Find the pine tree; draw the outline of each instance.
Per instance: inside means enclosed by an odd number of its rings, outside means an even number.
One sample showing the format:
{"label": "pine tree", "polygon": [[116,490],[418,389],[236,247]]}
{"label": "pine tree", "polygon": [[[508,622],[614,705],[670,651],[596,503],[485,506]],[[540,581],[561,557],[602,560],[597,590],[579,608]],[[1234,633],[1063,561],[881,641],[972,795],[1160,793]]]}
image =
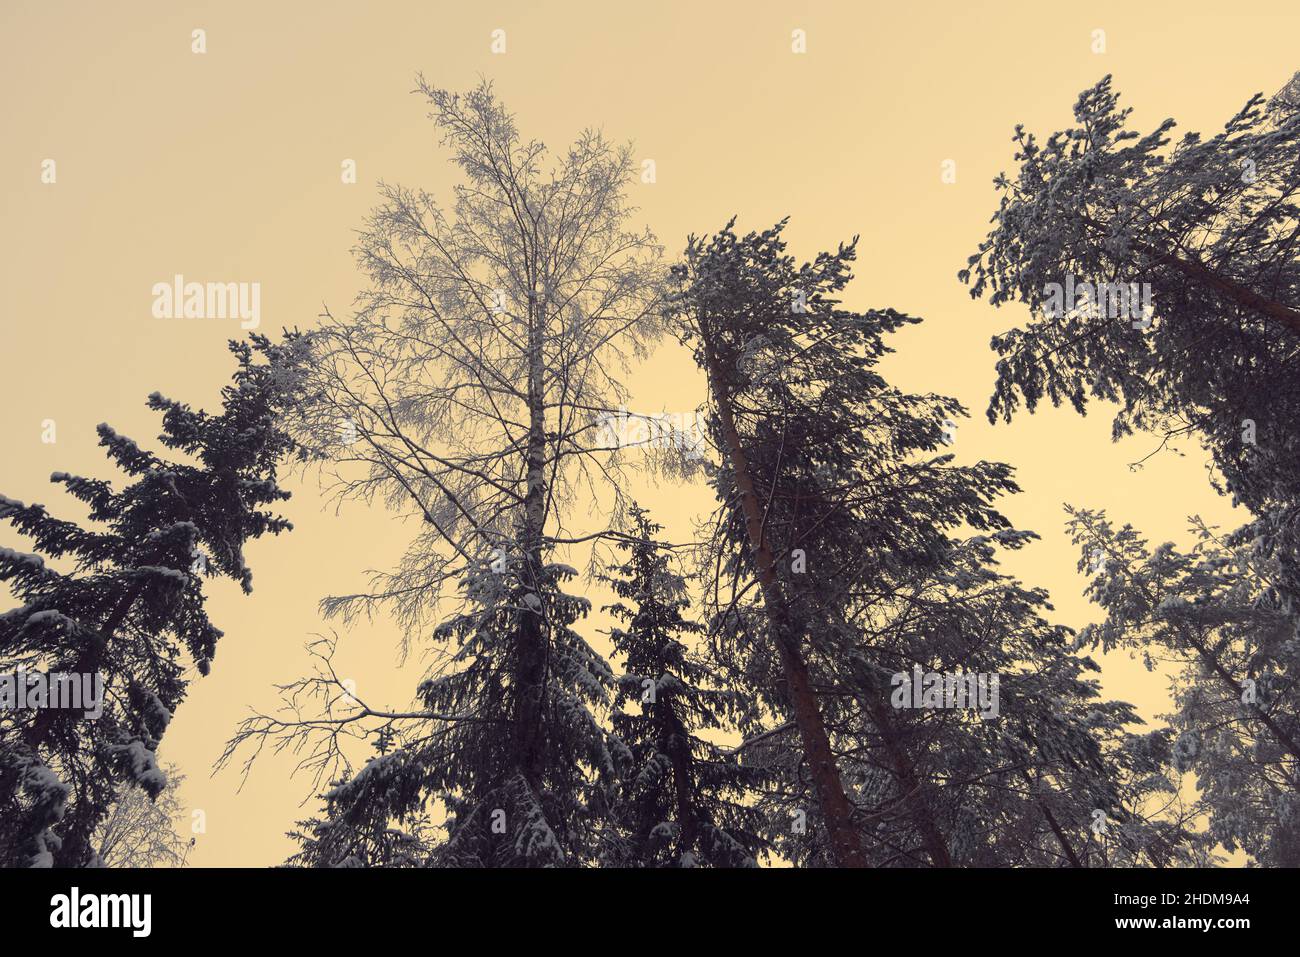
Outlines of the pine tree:
{"label": "pine tree", "polygon": [[[0,497],[0,515],[34,542],[38,555],[0,548],[0,575],[23,604],[0,616],[0,668],[23,682],[35,671],[103,679],[102,715],[90,721],[79,709],[5,710],[0,715],[0,862],[7,866],[82,866],[94,863],[93,833],[125,788],[141,787],[151,799],[163,791],[167,782],[155,759],[158,745],[190,682],[189,667],[208,673],[221,632],[206,616],[202,586],[204,578],[227,577],[251,591],[251,577],[242,549],[249,539],[290,529],[290,524],[262,507],[289,497],[277,484],[276,467],[292,446],[274,420],[286,387],[283,360],[295,345],[277,346],[256,335],[250,343],[230,343],[239,368],[222,392],[222,412],[215,416],[153,393],[147,406],[162,415],[161,445],[186,457],[172,460],[147,450],[103,423],[97,431],[108,456],[130,481],[118,491],[107,481],[57,472],[50,478],[90,508],[88,524],[55,518],[42,506]],[[63,559],[66,571],[46,563]]]}
{"label": "pine tree", "polygon": [[[917,320],[891,310],[848,311],[838,302],[851,277],[852,244],[798,266],[785,251],[782,224],[740,237],[731,228],[689,244],[675,307],[710,381],[713,438],[722,455],[713,479],[721,507],[709,553],[708,592],[718,594],[715,652],[730,676],[762,703],[777,724],[742,750],[750,761],[784,771],[784,782],[764,799],[784,857],[805,864],[933,865],[1079,859],[1093,810],[1125,818],[1121,760],[1125,726],[1137,720],[1127,705],[1099,702],[1085,662],[1072,659],[1064,631],[1041,618],[1047,596],[995,572],[997,551],[1021,547],[1035,536],[1013,529],[995,502],[1017,489],[1009,465],[986,462],[959,466],[947,450],[964,409],[950,397],[907,394],[889,385],[877,368],[889,334]],[[926,672],[980,674],[1005,680],[1005,711],[994,721],[963,710],[899,710],[892,700],[891,679],[920,665]]]}
{"label": "pine tree", "polygon": [[619,679],[613,722],[616,733],[630,753],[623,793],[614,810],[621,836],[605,863],[617,866],[672,867],[695,866],[754,866],[766,843],[760,835],[763,817],[752,804],[752,794],[764,777],[758,769],[742,766],[734,752],[699,736],[698,731],[730,732],[749,709],[738,690],[727,689],[725,679],[689,648],[681,636],[700,636],[703,626],[683,616],[689,605],[684,579],[672,570],[670,559],[655,537],[663,529],[635,504],[630,509],[630,539],[618,546],[628,557],[602,577],[622,600],[606,608],[622,625],[611,632],[615,653],[624,656],[626,671]]}
{"label": "pine tree", "polygon": [[1174,712],[1164,716],[1173,732],[1170,757],[1179,772],[1196,774],[1199,796],[1197,811],[1208,819],[1210,836],[1231,852],[1242,848],[1258,866],[1292,867],[1300,865],[1300,719],[1295,688],[1300,681],[1300,634],[1293,602],[1273,584],[1284,577],[1277,558],[1265,543],[1219,533],[1202,522],[1194,523],[1195,545],[1185,552],[1169,542],[1152,549],[1132,526],[1113,527],[1102,512],[1071,509],[1070,531],[1082,554],[1079,567],[1094,569],[1088,595],[1107,612],[1104,621],[1085,630],[1081,640],[1105,650],[1125,648],[1140,656],[1150,671],[1158,665],[1173,666]]}
{"label": "pine tree", "polygon": [[[999,356],[997,386],[987,414],[1008,419],[1022,403],[1031,411],[1045,398],[1084,410],[1090,398],[1122,403],[1115,421],[1116,435],[1138,428],[1178,430],[1188,425],[1223,445],[1218,464],[1230,472],[1244,413],[1268,435],[1275,420],[1249,390],[1270,385],[1294,394],[1294,347],[1300,334],[1300,259],[1295,230],[1300,214],[1300,110],[1282,95],[1271,110],[1258,93],[1212,137],[1188,132],[1169,150],[1170,119],[1143,136],[1126,128],[1128,115],[1107,77],[1080,96],[1073,110],[1077,125],[1042,140],[1016,127],[1018,173],[995,180],[1001,196],[990,233],[959,275],[976,298],[985,294],[994,305],[1023,301],[1035,315],[1029,325],[993,338]],[[1098,292],[1096,283],[1150,286],[1150,315],[1116,315],[1122,303]],[[1075,302],[1065,302],[1061,284],[1071,279]],[[1083,283],[1094,284],[1087,302]]]}
{"label": "pine tree", "polygon": [[728,505],[722,535],[734,549],[728,564],[742,568],[759,587],[766,619],[766,644],[776,655],[781,670],[782,708],[788,708],[799,733],[820,814],[829,833],[833,862],[843,867],[863,866],[863,850],[805,660],[806,629],[797,616],[777,562],[788,555],[775,546],[766,520],[772,497],[757,481],[763,464],[753,462],[752,435],[747,435],[744,413],[753,409],[744,390],[752,384],[773,379],[775,370],[762,354],[770,321],[779,335],[786,310],[798,309],[801,314],[821,315],[816,305],[819,296],[833,295],[847,281],[846,258],[823,257],[797,273],[779,238],[784,222],[768,232],[737,238],[730,223],[708,242],[690,238],[684,263],[672,267],[679,286],[668,307],[706,376],[713,407],[713,436],[724,461],[715,478],[719,499]]}
{"label": "pine tree", "polygon": [[[1249,536],[1265,539],[1282,566],[1285,587],[1300,599],[1300,540],[1297,536],[1300,388],[1300,115],[1296,79],[1268,102],[1258,93],[1212,137],[1188,132],[1170,148],[1171,119],[1143,136],[1126,128],[1129,115],[1107,77],[1077,98],[1074,126],[1042,140],[1016,127],[1018,172],[994,181],[1002,195],[988,236],[958,276],[995,305],[1023,301],[1031,311],[1030,322],[994,337],[998,380],[986,414],[1009,422],[1022,405],[1032,413],[1040,401],[1068,402],[1082,415],[1092,399],[1120,403],[1112,427],[1116,438],[1144,429],[1161,437],[1161,449],[1192,435],[1212,455],[1214,486],[1256,514]],[[1113,291],[1149,290],[1149,315],[1130,317]],[[1063,301],[1067,282],[1078,302]],[[1078,293],[1087,282],[1092,301]]]}
{"label": "pine tree", "polygon": [[[1193,548],[1182,552],[1171,543],[1150,550],[1130,525],[1114,530],[1104,515],[1084,509],[1071,512],[1070,526],[1090,568],[1098,557],[1108,563],[1089,588],[1108,615],[1105,626],[1087,631],[1088,641],[1103,648],[1128,647],[1148,662],[1176,668],[1174,726],[1179,744],[1169,758],[1182,770],[1196,769],[1204,783],[1198,808],[1226,847],[1243,847],[1261,864],[1296,860],[1296,829],[1291,797],[1300,787],[1296,772],[1300,703],[1288,639],[1300,631],[1300,436],[1300,350],[1300,120],[1299,75],[1269,101],[1257,94],[1212,137],[1189,132],[1170,147],[1171,119],[1142,136],[1126,128],[1128,117],[1108,77],[1078,97],[1074,126],[1041,141],[1017,127],[1017,174],[996,179],[1001,196],[991,232],[959,276],[996,305],[1021,301],[1031,310],[1031,321],[992,340],[1000,357],[988,417],[1010,421],[1022,405],[1031,413],[1040,401],[1069,402],[1081,415],[1093,399],[1120,403],[1112,429],[1116,438],[1141,430],[1156,433],[1162,450],[1189,436],[1209,451],[1211,485],[1252,511],[1251,521],[1226,535],[1195,519]],[[1090,304],[1055,300],[1065,282],[1150,287],[1152,309],[1136,321],[1115,313],[1109,292]],[[1242,696],[1257,684],[1256,704]]]}
{"label": "pine tree", "polygon": [[[672,306],[709,382],[714,438],[723,460],[713,480],[724,509],[714,538],[718,552],[737,582],[757,581],[763,607],[759,623],[733,618],[738,671],[746,672],[771,706],[792,716],[814,786],[817,814],[827,831],[832,864],[858,867],[866,862],[860,831],[835,758],[808,662],[822,638],[813,604],[825,599],[801,577],[808,555],[833,567],[833,555],[847,555],[846,572],[862,557],[898,564],[932,562],[943,541],[942,526],[966,521],[977,528],[1006,526],[986,502],[997,491],[1014,489],[1006,466],[947,467],[948,457],[914,467],[901,461],[910,452],[934,451],[943,443],[944,423],[963,412],[955,400],[906,395],[888,387],[874,367],[885,350],[884,335],[914,320],[890,309],[857,313],[838,308],[838,297],[851,278],[852,244],[798,267],[785,251],[782,222],[767,231],[737,237],[730,223],[708,240],[690,239],[684,263],[674,268],[680,285]],[[854,512],[867,513],[857,528],[874,531],[876,539],[857,549],[826,522]],[[923,822],[931,857],[939,864],[949,859],[936,826]],[[755,646],[775,650],[780,672],[769,671],[764,657],[752,658]],[[913,806],[921,820],[928,818],[923,795]]]}

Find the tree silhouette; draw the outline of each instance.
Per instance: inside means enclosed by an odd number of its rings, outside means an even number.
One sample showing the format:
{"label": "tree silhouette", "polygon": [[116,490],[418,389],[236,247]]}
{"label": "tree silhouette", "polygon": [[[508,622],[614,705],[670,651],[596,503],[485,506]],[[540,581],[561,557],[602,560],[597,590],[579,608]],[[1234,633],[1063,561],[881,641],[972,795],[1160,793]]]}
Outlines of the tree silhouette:
{"label": "tree silhouette", "polygon": [[[1173,761],[1179,772],[1196,771],[1202,790],[1195,812],[1209,819],[1211,835],[1231,850],[1242,846],[1257,862],[1276,865],[1296,861],[1295,793],[1300,789],[1300,710],[1292,639],[1300,590],[1300,483],[1300,437],[1297,433],[1300,314],[1300,124],[1299,75],[1268,102],[1258,94],[1212,138],[1187,133],[1170,149],[1171,119],[1143,137],[1129,130],[1108,77],[1080,96],[1074,110],[1077,125],[1042,141],[1016,128],[1018,174],[995,181],[1002,195],[991,232],[959,276],[996,304],[1022,300],[1035,314],[1030,322],[992,340],[1001,360],[988,417],[1010,419],[1022,404],[1031,412],[1044,397],[1084,412],[1091,398],[1120,403],[1112,431],[1116,437],[1143,429],[1161,436],[1160,449],[1188,436],[1209,452],[1213,487],[1252,511],[1251,521],[1226,535],[1194,518],[1195,545],[1185,553],[1169,543],[1152,550],[1129,524],[1115,530],[1102,512],[1071,508],[1069,528],[1084,557],[1079,566],[1098,572],[1088,589],[1108,618],[1082,635],[1092,646],[1130,648],[1149,664],[1176,668]],[[1154,309],[1132,323],[1096,308],[1053,309],[1047,303],[1053,284],[1068,279],[1093,283],[1150,284]]]}
{"label": "tree silhouette", "polygon": [[[206,616],[202,579],[226,576],[251,592],[251,572],[244,562],[243,546],[249,539],[288,530],[291,524],[262,507],[289,498],[276,482],[277,465],[293,446],[274,421],[286,388],[285,363],[297,340],[279,346],[255,335],[250,342],[229,344],[239,368],[222,392],[222,412],[214,416],[154,393],[147,404],[163,416],[160,443],[187,459],[165,459],[101,423],[97,431],[107,455],[130,480],[119,492],[107,481],[57,472],[50,478],[90,508],[90,525],[55,518],[42,506],[0,497],[0,515],[33,540],[39,555],[0,548],[0,579],[7,582],[23,604],[0,616],[0,657],[4,670],[98,676],[104,684],[103,714],[94,720],[68,709],[3,710],[0,719],[0,861],[6,865],[83,866],[95,861],[92,835],[126,788],[139,787],[152,799],[163,793],[167,782],[155,759],[157,747],[190,682],[187,665],[207,674],[221,633]],[[45,560],[68,559],[68,571],[57,570]]]}
{"label": "tree silhouette", "polygon": [[[720,661],[781,723],[741,749],[754,762],[784,770],[785,780],[764,801],[785,857],[806,864],[930,865],[1083,862],[1091,811],[1104,808],[1137,832],[1146,819],[1134,809],[1119,755],[1135,717],[1130,706],[1102,701],[1086,673],[1096,665],[1070,655],[1065,630],[1045,622],[1046,595],[995,572],[997,552],[1020,547],[1035,536],[1013,529],[994,502],[1016,488],[1009,465],[985,462],[958,466],[947,449],[964,409],[952,398],[904,393],[888,384],[877,368],[889,334],[917,320],[892,310],[849,311],[838,304],[850,278],[855,247],[843,245],[800,266],[785,251],[782,224],[740,237],[731,228],[689,244],[674,306],[710,382],[712,435],[723,456],[713,480],[721,504],[707,553],[710,592],[717,617],[712,641]],[[930,671],[996,675],[1004,682],[1006,713],[990,722],[960,710],[898,710],[891,701],[890,679],[919,665]]]}
{"label": "tree silhouette", "polygon": [[[439,655],[412,711],[330,712],[342,689],[328,674],[295,687],[321,693],[327,713],[305,720],[258,715],[239,731],[226,757],[251,738],[313,739],[311,765],[335,778],[348,769],[339,734],[366,737],[388,729],[398,744],[335,793],[337,801],[371,803],[342,813],[376,822],[418,814],[429,800],[441,801],[448,813],[448,839],[437,852],[439,862],[510,865],[572,863],[591,853],[580,819],[589,814],[589,778],[613,775],[609,746],[595,712],[607,707],[614,674],[572,626],[589,611],[588,601],[563,592],[575,570],[553,560],[555,549],[608,536],[608,524],[580,536],[566,530],[569,506],[577,490],[618,492],[607,480],[618,467],[602,444],[597,418],[625,397],[616,376],[626,355],[639,353],[658,329],[656,247],[649,233],[631,231],[625,195],[632,154],[588,130],[551,167],[544,145],[524,139],[486,83],[462,97],[419,81],[419,86],[465,180],[446,211],[425,193],[384,185],[384,202],[368,219],[355,254],[371,282],[351,320],[328,319],[310,338],[312,353],[293,431],[317,455],[335,495],[380,501],[423,522],[398,569],[376,578],[369,593],[325,599],[324,612],[345,618],[388,609],[411,638],[432,632]],[[440,602],[455,599],[460,610],[448,615]]]}
{"label": "tree silhouette", "polygon": [[607,608],[621,624],[611,632],[615,651],[624,656],[626,671],[619,679],[615,708],[613,729],[630,752],[623,793],[614,809],[621,838],[604,862],[614,866],[755,866],[757,855],[764,847],[761,813],[752,804],[752,794],[765,777],[759,769],[743,766],[735,753],[700,736],[697,731],[728,731],[751,710],[740,689],[728,688],[724,678],[681,639],[700,635],[703,626],[683,616],[690,604],[685,581],[672,568],[669,557],[655,539],[662,529],[644,510],[634,504],[630,509],[632,539],[617,546],[628,555],[604,577],[621,600]]}

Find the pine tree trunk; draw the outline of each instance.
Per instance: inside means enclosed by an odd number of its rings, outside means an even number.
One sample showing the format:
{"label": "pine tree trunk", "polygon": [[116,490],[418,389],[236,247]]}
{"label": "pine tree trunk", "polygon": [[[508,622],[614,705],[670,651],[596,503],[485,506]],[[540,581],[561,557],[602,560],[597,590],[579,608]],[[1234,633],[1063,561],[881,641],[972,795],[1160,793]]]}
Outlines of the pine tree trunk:
{"label": "pine tree trunk", "polygon": [[809,765],[822,819],[827,828],[832,859],[840,867],[867,867],[859,833],[852,820],[853,807],[845,792],[822,717],[799,646],[792,618],[778,583],[775,561],[762,528],[762,513],[749,471],[749,463],[737,431],[730,403],[712,346],[706,338],[704,342],[709,384],[718,412],[723,441],[734,473],[759,584],[785,679],[805,758]]}
{"label": "pine tree trunk", "polygon": [[1188,277],[1203,283],[1240,305],[1262,314],[1287,328],[1294,335],[1300,335],[1300,312],[1276,300],[1263,296],[1251,289],[1214,271],[1201,263],[1183,259],[1175,255],[1163,252],[1141,243],[1135,242],[1133,247],[1151,256],[1161,263],[1171,266]]}
{"label": "pine tree trunk", "polygon": [[[1240,305],[1262,314],[1287,328],[1292,334],[1300,335],[1300,311],[1277,300],[1264,296],[1199,262],[1186,259],[1137,240],[1131,240],[1132,248],[1155,260],[1176,270],[1191,279],[1206,285]],[[1102,224],[1083,213],[1083,223],[1095,231],[1108,232]]]}
{"label": "pine tree trunk", "polygon": [[[1072,867],[1082,869],[1083,865],[1061,827],[1045,801],[1040,798],[1037,802],[1044,816]],[[1028,785],[1032,788],[1034,783],[1028,772],[1023,769],[1019,772]]]}
{"label": "pine tree trunk", "polygon": [[910,817],[934,866],[947,868],[953,865],[946,841],[933,816],[923,788],[912,761],[899,741],[889,713],[881,700],[871,697],[863,702],[877,728],[900,789],[905,798]]}

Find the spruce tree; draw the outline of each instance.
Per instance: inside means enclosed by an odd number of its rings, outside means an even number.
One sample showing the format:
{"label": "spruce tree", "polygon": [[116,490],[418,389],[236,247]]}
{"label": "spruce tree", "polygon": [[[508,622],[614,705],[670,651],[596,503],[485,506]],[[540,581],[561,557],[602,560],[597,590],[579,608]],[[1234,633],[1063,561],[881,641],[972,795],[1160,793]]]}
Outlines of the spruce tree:
{"label": "spruce tree", "polygon": [[230,344],[239,367],[222,393],[222,411],[214,416],[154,392],[147,406],[162,415],[161,444],[180,458],[148,451],[103,423],[97,428],[100,444],[127,480],[119,490],[105,480],[55,473],[50,478],[90,508],[86,523],[53,517],[43,506],[0,497],[0,515],[33,541],[37,554],[0,548],[0,575],[22,604],[0,616],[0,671],[26,681],[36,671],[103,680],[102,715],[90,720],[82,710],[5,708],[0,714],[0,862],[7,866],[83,866],[94,863],[93,833],[124,789],[138,787],[154,798],[167,786],[156,760],[158,746],[195,670],[207,674],[222,633],[205,614],[203,579],[225,576],[251,592],[252,577],[242,551],[247,540],[289,529],[291,524],[264,508],[289,496],[277,483],[277,466],[292,446],[275,421],[286,387],[284,360],[296,344],[279,346],[258,335],[249,342]]}
{"label": "spruce tree", "polygon": [[[416,812],[399,827],[389,814],[373,814],[373,803],[355,798],[356,783],[346,778],[334,782],[334,786],[322,796],[325,807],[322,813],[308,820],[298,822],[297,829],[287,835],[300,846],[285,864],[291,867],[377,867],[394,868],[427,866],[436,839],[427,815]],[[381,758],[394,749],[393,734],[385,732],[378,735],[373,745]]]}
{"label": "spruce tree", "polygon": [[754,866],[766,843],[760,835],[763,819],[751,799],[763,776],[761,770],[741,765],[735,752],[701,737],[698,732],[731,732],[750,710],[739,689],[728,688],[725,679],[682,639],[698,639],[704,628],[684,615],[690,604],[685,583],[656,537],[662,529],[639,505],[630,507],[630,539],[617,546],[628,555],[603,578],[622,600],[606,608],[623,625],[611,631],[615,653],[624,657],[626,671],[619,679],[613,722],[615,731],[630,753],[621,797],[614,807],[620,838],[605,862],[615,866],[672,867],[701,866]]}
{"label": "spruce tree", "polygon": [[[392,866],[393,848],[383,842],[398,838],[403,862],[409,862],[412,842],[399,835],[415,835],[430,816],[438,817],[445,837],[425,840],[420,862],[427,866],[518,867],[583,865],[594,863],[618,763],[631,757],[599,720],[609,703],[615,677],[607,661],[572,627],[590,612],[589,600],[566,593],[564,583],[577,575],[571,567],[551,562],[541,567],[539,581],[528,581],[502,563],[490,562],[465,576],[463,609],[439,625],[434,638],[456,648],[445,662],[417,688],[418,708],[402,712],[382,711],[358,702],[342,720],[369,723],[366,732],[383,750],[353,774],[349,768],[326,794],[323,815],[297,834],[303,849],[293,862],[314,866]],[[522,746],[541,755],[535,778],[511,761],[519,709],[529,707],[527,687],[514,680],[527,648],[512,640],[525,617],[536,617],[549,645],[542,709]],[[285,733],[285,726],[253,718],[231,747],[250,735]]]}
{"label": "spruce tree", "polygon": [[1208,820],[1210,835],[1228,851],[1243,850],[1257,866],[1300,867],[1300,719],[1295,688],[1300,681],[1300,642],[1295,605],[1275,583],[1286,577],[1276,556],[1265,543],[1222,534],[1199,520],[1193,524],[1194,544],[1187,550],[1167,542],[1153,549],[1132,526],[1114,527],[1103,512],[1071,509],[1069,529],[1081,551],[1080,568],[1094,571],[1087,592],[1106,613],[1105,620],[1084,630],[1083,641],[1109,651],[1121,647],[1140,657],[1148,669],[1172,668],[1173,711],[1163,717],[1171,730],[1169,759],[1180,772],[1195,775],[1199,797],[1196,810]]}

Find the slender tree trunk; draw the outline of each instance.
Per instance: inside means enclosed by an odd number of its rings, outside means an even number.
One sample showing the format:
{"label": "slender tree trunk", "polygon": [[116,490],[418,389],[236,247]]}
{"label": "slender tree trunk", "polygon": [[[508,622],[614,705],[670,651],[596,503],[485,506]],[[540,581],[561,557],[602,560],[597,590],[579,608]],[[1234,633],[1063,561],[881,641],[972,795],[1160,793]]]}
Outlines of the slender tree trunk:
{"label": "slender tree trunk", "polygon": [[[544,557],[543,540],[546,505],[544,375],[542,345],[545,306],[533,294],[529,300],[528,363],[528,406],[530,427],[526,447],[526,491],[524,511],[522,582],[535,593],[539,591]],[[545,762],[545,727],[542,719],[547,663],[547,637],[544,631],[541,608],[528,607],[521,611],[518,635],[517,708],[513,730],[512,753],[514,762],[536,793],[540,793]]]}
{"label": "slender tree trunk", "polygon": [[[1239,305],[1260,313],[1287,328],[1292,334],[1300,335],[1300,311],[1272,298],[1267,297],[1197,261],[1189,260],[1134,239],[1131,243],[1132,248],[1162,264],[1171,267],[1190,279],[1208,286]],[[1107,231],[1102,224],[1084,214],[1083,220],[1086,225],[1096,231],[1102,232]]]}
{"label": "slender tree trunk", "polygon": [[[1201,643],[1190,637],[1185,635],[1189,644],[1196,651],[1203,661],[1240,699],[1243,693],[1243,688],[1214,655]],[[1277,740],[1295,759],[1300,760],[1300,744],[1274,721],[1261,707],[1255,704],[1252,709],[1261,722],[1270,730]]]}
{"label": "slender tree trunk", "polygon": [[679,847],[682,851],[694,851],[699,841],[699,822],[692,790],[692,763],[688,748],[688,733],[683,723],[668,704],[656,704],[656,709],[662,708],[659,718],[664,730],[666,739],[662,744],[664,751],[670,759],[673,771],[675,803],[680,832]]}
{"label": "slender tree trunk", "polygon": [[[1037,802],[1044,816],[1072,867],[1082,869],[1083,865],[1073,848],[1066,835],[1045,801],[1040,798]],[[1033,788],[1033,780],[1026,770],[1022,769],[1020,773],[1026,782]]]}
{"label": "slender tree trunk", "polygon": [[809,766],[821,816],[827,828],[832,859],[838,867],[866,867],[860,835],[852,820],[853,807],[845,792],[822,717],[799,646],[792,618],[778,583],[775,561],[762,527],[762,513],[749,471],[749,464],[735,424],[730,401],[711,343],[703,333],[709,384],[718,412],[723,439],[735,476],[751,550],[773,638],[783,670],[794,716],[801,738],[805,760]]}
{"label": "slender tree trunk", "polygon": [[913,763],[899,740],[890,715],[881,700],[872,695],[863,703],[877,728],[902,793],[911,796],[905,798],[910,817],[934,866],[947,868],[953,866],[947,843],[932,814],[924,788]]}

